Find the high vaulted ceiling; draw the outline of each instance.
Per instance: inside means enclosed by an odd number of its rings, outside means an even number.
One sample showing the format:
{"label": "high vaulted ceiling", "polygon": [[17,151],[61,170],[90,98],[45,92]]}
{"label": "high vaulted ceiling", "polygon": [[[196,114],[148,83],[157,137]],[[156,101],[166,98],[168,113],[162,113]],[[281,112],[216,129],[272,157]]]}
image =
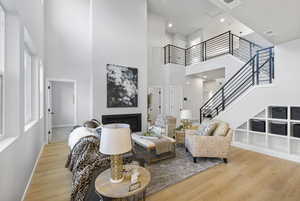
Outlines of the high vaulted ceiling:
{"label": "high vaulted ceiling", "polygon": [[[240,0],[241,4],[232,10],[228,9],[227,10],[231,15],[249,27],[256,32],[260,34],[267,39],[273,43],[276,44],[288,41],[295,39],[300,38],[300,14],[299,10],[300,6],[300,0]],[[211,2],[215,2],[216,6],[221,0],[210,0]],[[265,33],[269,31],[269,34]]]}
{"label": "high vaulted ceiling", "polygon": [[173,23],[173,28],[168,28],[168,32],[175,33],[179,33],[183,35],[187,35],[199,29],[204,28],[209,24],[216,23],[216,18],[220,20],[220,16],[227,15],[229,14],[274,44],[277,44],[295,39],[300,38],[300,14],[299,10],[300,6],[300,0],[232,0],[236,2],[240,2],[238,6],[231,9],[223,6],[225,5],[219,2],[223,0],[148,0],[148,4],[150,11],[164,17],[169,22]]}
{"label": "high vaulted ceiling", "polygon": [[185,35],[189,34],[199,29],[205,27],[209,23],[210,23],[212,19],[221,14],[225,12],[220,8],[212,3],[208,0],[148,0],[148,4],[150,11],[163,17],[169,22],[173,23],[174,26],[170,29],[168,29],[169,32],[178,33]]}

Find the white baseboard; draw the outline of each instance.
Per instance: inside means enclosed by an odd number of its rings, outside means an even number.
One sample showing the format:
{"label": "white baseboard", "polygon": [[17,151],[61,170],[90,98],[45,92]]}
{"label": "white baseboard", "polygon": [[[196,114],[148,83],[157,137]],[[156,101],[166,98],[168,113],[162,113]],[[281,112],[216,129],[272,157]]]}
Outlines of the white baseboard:
{"label": "white baseboard", "polygon": [[263,154],[269,155],[270,156],[275,157],[300,163],[300,158],[299,156],[291,155],[287,153],[283,153],[274,151],[264,148],[262,148],[246,144],[235,142],[234,143],[233,141],[232,146],[256,152]]}
{"label": "white baseboard", "polygon": [[74,127],[74,124],[63,124],[61,125],[53,125],[52,128],[63,128],[70,127]]}
{"label": "white baseboard", "polygon": [[41,148],[37,158],[35,162],[35,164],[33,168],[29,179],[24,192],[22,197],[21,201],[24,201],[27,193],[29,189],[31,182],[37,166],[40,158],[42,154],[45,144],[43,142],[43,144]]}

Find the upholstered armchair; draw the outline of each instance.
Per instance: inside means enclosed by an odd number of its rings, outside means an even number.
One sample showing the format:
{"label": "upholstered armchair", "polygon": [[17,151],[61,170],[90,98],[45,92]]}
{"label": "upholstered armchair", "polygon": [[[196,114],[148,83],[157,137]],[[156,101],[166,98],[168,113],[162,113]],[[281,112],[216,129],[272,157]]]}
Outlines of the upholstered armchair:
{"label": "upholstered armchair", "polygon": [[223,159],[225,163],[227,163],[228,153],[229,155],[230,145],[232,140],[233,130],[229,128],[224,136],[201,136],[196,133],[198,131],[192,130],[186,130],[185,133],[185,144],[186,150],[190,152],[193,157],[194,161],[195,163],[197,159],[199,157],[212,157],[221,158]]}

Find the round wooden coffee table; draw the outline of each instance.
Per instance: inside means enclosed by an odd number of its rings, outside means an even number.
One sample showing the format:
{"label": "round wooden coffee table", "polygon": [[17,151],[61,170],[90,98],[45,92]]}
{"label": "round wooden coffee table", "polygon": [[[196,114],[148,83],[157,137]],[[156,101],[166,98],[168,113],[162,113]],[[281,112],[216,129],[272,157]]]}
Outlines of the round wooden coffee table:
{"label": "round wooden coffee table", "polygon": [[110,181],[111,175],[111,169],[108,169],[101,173],[96,179],[95,184],[95,188],[97,192],[98,193],[106,197],[113,198],[113,200],[125,200],[130,197],[138,195],[143,192],[143,200],[145,200],[145,195],[146,187],[149,185],[151,178],[150,172],[146,169],[142,167],[134,165],[126,165],[124,166],[125,170],[134,169],[138,169],[139,174],[140,172],[139,180],[138,180],[141,184],[141,185],[138,189],[131,191],[129,191],[130,182],[130,178],[126,178],[125,176],[123,181],[119,183],[113,183]]}

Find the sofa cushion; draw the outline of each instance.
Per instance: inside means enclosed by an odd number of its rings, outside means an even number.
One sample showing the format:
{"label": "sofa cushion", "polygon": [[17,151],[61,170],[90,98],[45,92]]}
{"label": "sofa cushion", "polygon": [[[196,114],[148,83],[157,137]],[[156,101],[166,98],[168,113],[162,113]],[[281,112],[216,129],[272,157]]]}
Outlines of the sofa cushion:
{"label": "sofa cushion", "polygon": [[217,127],[217,123],[215,122],[207,122],[209,123],[201,124],[201,125],[198,130],[197,133],[198,135],[205,136],[211,136],[216,128]]}
{"label": "sofa cushion", "polygon": [[213,133],[213,136],[226,136],[227,133],[229,128],[229,124],[225,122],[221,121],[217,124],[217,126]]}

